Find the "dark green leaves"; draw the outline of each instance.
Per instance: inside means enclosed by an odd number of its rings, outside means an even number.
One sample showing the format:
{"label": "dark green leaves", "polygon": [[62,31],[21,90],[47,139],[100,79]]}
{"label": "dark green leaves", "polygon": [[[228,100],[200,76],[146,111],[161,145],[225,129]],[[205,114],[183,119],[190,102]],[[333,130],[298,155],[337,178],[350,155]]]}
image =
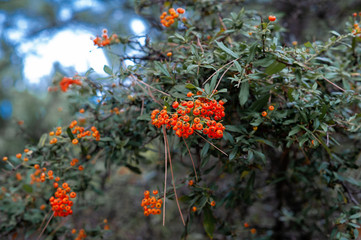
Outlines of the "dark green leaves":
{"label": "dark green leaves", "polygon": [[220,48],[225,52],[230,55],[234,57],[235,58],[239,58],[239,55],[228,48],[221,42],[217,42],[216,40],[216,43],[218,46]]}
{"label": "dark green leaves", "polygon": [[240,92],[239,93],[239,101],[241,106],[242,106],[247,102],[249,95],[249,85],[248,81],[246,81],[242,83]]}
{"label": "dark green leaves", "polygon": [[208,206],[202,209],[204,214],[203,219],[203,226],[205,231],[210,239],[213,239],[213,235],[215,228],[216,219],[215,219],[211,210]]}
{"label": "dark green leaves", "polygon": [[266,68],[265,73],[269,75],[272,75],[277,73],[283,70],[286,66],[285,64],[281,63],[276,60],[271,64],[271,65]]}

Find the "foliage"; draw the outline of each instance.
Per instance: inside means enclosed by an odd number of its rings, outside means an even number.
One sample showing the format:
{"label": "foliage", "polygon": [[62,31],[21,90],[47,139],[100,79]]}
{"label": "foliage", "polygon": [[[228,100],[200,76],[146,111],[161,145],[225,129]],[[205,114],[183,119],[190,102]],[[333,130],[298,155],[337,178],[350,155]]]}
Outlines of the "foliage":
{"label": "foliage", "polygon": [[[76,217],[104,207],[108,203],[100,202],[101,197],[108,194],[106,186],[119,165],[145,177],[137,182],[150,182],[152,186],[136,188],[138,199],[127,203],[137,207],[126,219],[143,214],[142,199],[144,189],[158,189],[157,198],[164,197],[162,213],[166,214],[165,227],[172,230],[173,226],[182,224],[174,210],[176,203],[185,226],[182,234],[174,235],[185,239],[197,231],[203,237],[221,239],[225,236],[232,238],[286,239],[290,238],[305,239],[359,239],[361,213],[358,199],[361,180],[357,172],[360,165],[360,100],[361,80],[360,63],[361,59],[360,36],[352,32],[356,18],[350,18],[344,33],[330,32],[330,38],[325,42],[316,41],[286,46],[282,45],[280,19],[270,22],[267,16],[258,15],[255,11],[244,10],[224,12],[222,3],[215,1],[198,1],[187,6],[171,5],[164,7],[184,7],[186,19],[175,19],[173,24],[163,29],[165,41],[153,41],[148,37],[143,45],[138,38],[116,35],[103,47],[120,60],[113,66],[104,66],[105,78],[94,77],[91,69],[83,75],[70,78],[55,77],[54,87],[68,83],[62,92],[49,93],[66,95],[75,121],[54,130],[54,135],[44,134],[37,145],[26,146],[29,150],[21,156],[10,156],[4,160],[4,172],[1,177],[0,231],[3,237],[18,234],[30,239],[42,234],[55,238],[75,236],[70,232],[74,226],[67,224],[59,217],[53,217],[49,199],[55,192],[52,179],[44,173],[51,169],[61,184],[66,181],[77,195],[72,207],[73,215],[64,219]],[[197,133],[181,140],[172,130],[150,124],[152,110],[165,106],[164,110],[171,114],[173,102],[191,98],[190,92],[206,100],[224,101],[225,117],[221,120],[224,128],[222,139],[212,139]],[[117,231],[99,220],[95,225],[89,221],[82,224],[89,239],[118,238]],[[161,224],[160,216],[143,216],[158,239],[173,235],[165,230],[153,230]],[[125,56],[119,47],[137,49],[139,55],[132,57]],[[34,174],[36,163],[46,169]],[[139,3],[138,9],[147,11],[147,4]],[[124,60],[134,60],[136,65],[126,65]],[[172,178],[163,175],[168,167]],[[121,212],[112,219],[122,218]],[[46,212],[39,207],[45,203]],[[154,171],[155,177],[145,174]],[[127,198],[126,194],[122,192],[120,198]]]}

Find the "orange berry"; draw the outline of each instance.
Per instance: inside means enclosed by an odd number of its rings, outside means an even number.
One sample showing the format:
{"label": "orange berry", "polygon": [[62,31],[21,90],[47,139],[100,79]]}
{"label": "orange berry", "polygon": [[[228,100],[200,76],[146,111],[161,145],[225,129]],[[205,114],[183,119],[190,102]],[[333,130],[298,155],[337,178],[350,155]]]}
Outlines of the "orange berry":
{"label": "orange berry", "polygon": [[177,12],[180,14],[184,14],[185,12],[186,11],[182,8],[177,8]]}
{"label": "orange berry", "polygon": [[83,108],[79,110],[80,113],[84,113],[85,111]]}
{"label": "orange berry", "polygon": [[16,158],[20,159],[22,156],[21,152],[20,154],[19,152],[17,155],[16,153]]}
{"label": "orange berry", "polygon": [[173,56],[172,55],[172,52],[167,52],[166,56],[167,55],[169,57]]}
{"label": "orange berry", "polygon": [[35,164],[34,167],[36,169],[40,169],[40,166],[37,164]]}
{"label": "orange berry", "polygon": [[314,140],[311,141],[312,145],[314,145]]}
{"label": "orange berry", "polygon": [[104,230],[109,230],[110,228],[108,224],[107,223],[104,227]]}
{"label": "orange berry", "polygon": [[16,173],[16,177],[18,181],[21,181],[22,179],[22,177],[20,173]]}
{"label": "orange berry", "polygon": [[192,92],[188,92],[187,95],[187,97],[192,97],[193,95],[193,93]]}
{"label": "orange berry", "polygon": [[193,186],[194,182],[193,180],[189,180],[188,185],[189,186]]}
{"label": "orange berry", "polygon": [[265,111],[264,111],[260,114],[264,117],[268,116],[267,115],[267,112]]}
{"label": "orange berry", "polygon": [[197,211],[197,207],[193,206],[192,209],[193,212],[196,212]]}
{"label": "orange berry", "polygon": [[276,17],[272,15],[271,14],[268,18],[270,22],[271,21],[272,22],[276,20]]}
{"label": "orange berry", "polygon": [[59,184],[56,182],[54,182],[53,185],[54,188],[58,188]]}
{"label": "orange berry", "polygon": [[44,204],[40,206],[40,210],[44,210],[46,207],[46,205]]}
{"label": "orange berry", "polygon": [[78,231],[76,229],[72,229],[71,233],[72,231],[72,234],[74,234]]}
{"label": "orange berry", "polygon": [[55,180],[55,181],[59,182],[57,181],[60,181],[60,177],[56,177]]}
{"label": "orange berry", "polygon": [[71,198],[75,198],[76,197],[76,193],[75,192],[71,192],[70,195]]}
{"label": "orange berry", "polygon": [[245,229],[246,228],[250,227],[249,226],[249,225],[246,221],[244,224]]}
{"label": "orange berry", "polygon": [[65,190],[68,186],[68,184],[67,183],[63,183],[62,186]]}
{"label": "orange berry", "polygon": [[8,157],[4,156],[3,159],[3,161],[7,161],[8,159]]}
{"label": "orange berry", "polygon": [[211,203],[211,206],[215,206],[216,204],[215,200],[214,202],[213,200]]}
{"label": "orange berry", "polygon": [[72,142],[72,144],[76,145],[76,143],[77,145],[79,141],[78,140],[78,139],[73,139]]}
{"label": "orange berry", "polygon": [[83,171],[84,169],[85,168],[81,165],[78,167],[79,171]]}
{"label": "orange berry", "polygon": [[157,195],[158,194],[158,190],[154,190],[153,193],[153,195]]}
{"label": "orange berry", "polygon": [[251,231],[252,234],[255,234],[256,233],[256,229],[254,228],[252,228]]}
{"label": "orange berry", "polygon": [[24,149],[24,152],[27,153],[29,152],[29,149],[25,148],[27,149]]}
{"label": "orange berry", "polygon": [[267,108],[271,111],[275,110],[274,109],[274,105],[273,107],[272,105]]}
{"label": "orange berry", "polygon": [[23,160],[26,162],[29,160],[26,156]]}

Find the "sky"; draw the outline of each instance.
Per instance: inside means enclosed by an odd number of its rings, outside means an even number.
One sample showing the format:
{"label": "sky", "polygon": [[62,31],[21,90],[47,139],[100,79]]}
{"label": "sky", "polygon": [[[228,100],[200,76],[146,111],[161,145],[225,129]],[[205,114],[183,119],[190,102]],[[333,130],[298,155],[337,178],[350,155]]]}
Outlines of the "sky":
{"label": "sky", "polygon": [[[83,29],[65,29],[58,32],[52,36],[45,38],[41,38],[22,43],[18,49],[20,54],[24,56],[24,73],[25,81],[30,84],[39,84],[41,79],[49,76],[53,70],[53,63],[56,62],[60,63],[63,67],[73,67],[77,73],[82,74],[92,67],[97,74],[104,74],[103,69],[104,65],[108,65],[107,60],[102,48],[95,47],[90,37],[96,37],[88,31]],[[144,34],[146,28],[143,22],[139,19],[134,19],[129,22],[134,35],[139,35]],[[13,32],[13,38],[21,37],[21,28],[20,26],[18,32]],[[133,64],[129,60],[126,64]]]}

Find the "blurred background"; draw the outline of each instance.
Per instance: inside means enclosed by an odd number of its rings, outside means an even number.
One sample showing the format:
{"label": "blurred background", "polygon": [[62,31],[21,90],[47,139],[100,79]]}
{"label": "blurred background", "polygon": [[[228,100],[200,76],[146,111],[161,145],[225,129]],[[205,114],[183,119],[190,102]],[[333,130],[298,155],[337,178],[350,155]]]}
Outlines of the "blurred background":
{"label": "blurred background", "polygon": [[[10,156],[22,151],[27,144],[36,144],[42,134],[57,126],[68,124],[75,113],[69,106],[66,95],[59,92],[48,93],[48,88],[54,86],[53,82],[65,76],[85,73],[91,66],[97,75],[103,76],[103,65],[113,66],[114,55],[93,45],[91,38],[101,34],[105,27],[111,33],[116,33],[120,36],[139,36],[145,40],[145,36],[149,36],[152,41],[166,39],[162,32],[159,17],[164,5],[173,1],[159,0],[39,0],[0,0],[0,156]],[[228,8],[236,12],[243,8],[256,10],[261,16],[266,17],[271,14],[277,16],[277,23],[283,27],[283,44],[289,45],[295,40],[300,44],[308,41],[325,40],[329,37],[329,31],[350,32],[345,27],[345,23],[350,17],[352,13],[361,11],[361,0],[344,0],[340,1],[330,0],[252,0],[238,1],[218,0],[225,5],[229,2],[239,2],[238,9]],[[139,178],[124,168],[119,168],[120,179],[114,179],[109,183],[109,196],[121,196],[127,186],[120,186],[118,182],[134,183]],[[123,228],[118,229],[118,234],[136,235],[139,230],[136,217],[131,222],[124,213],[122,216]],[[183,232],[178,225],[163,229],[165,235]],[[132,204],[131,198],[114,203],[114,207],[120,209]],[[187,11],[187,5],[196,2],[206,2],[211,0],[176,1],[178,6],[183,6]],[[139,195],[143,188],[127,190]],[[110,207],[104,215],[112,216],[113,211]],[[147,172],[145,178],[152,178],[153,172]],[[129,56],[136,55],[136,51],[124,53]],[[141,230],[151,233],[153,229],[147,228]],[[227,17],[228,12],[224,12],[223,17]],[[129,59],[126,64],[134,64]],[[108,204],[105,199],[103,205]]]}

